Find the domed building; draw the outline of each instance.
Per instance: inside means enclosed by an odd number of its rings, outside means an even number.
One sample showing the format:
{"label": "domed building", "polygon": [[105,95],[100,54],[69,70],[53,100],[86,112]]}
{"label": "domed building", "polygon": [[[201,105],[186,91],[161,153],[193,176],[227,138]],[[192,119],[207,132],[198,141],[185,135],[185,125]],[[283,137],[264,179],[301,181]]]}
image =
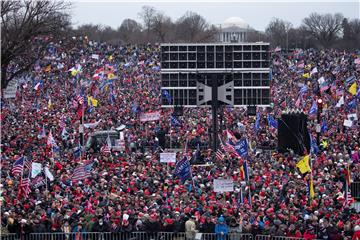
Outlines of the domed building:
{"label": "domed building", "polygon": [[249,26],[242,18],[236,17],[231,17],[227,19],[226,19],[224,23],[220,25],[220,29],[219,38],[220,42],[243,42],[247,41],[247,34],[249,30]]}

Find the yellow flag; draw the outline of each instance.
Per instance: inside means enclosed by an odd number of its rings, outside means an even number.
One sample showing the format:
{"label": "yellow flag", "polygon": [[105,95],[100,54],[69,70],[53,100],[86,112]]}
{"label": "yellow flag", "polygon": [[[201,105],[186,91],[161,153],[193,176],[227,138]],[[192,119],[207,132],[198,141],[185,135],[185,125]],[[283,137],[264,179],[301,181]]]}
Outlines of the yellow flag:
{"label": "yellow flag", "polygon": [[48,109],[51,109],[52,107],[52,103],[51,98],[49,98],[48,103]]}
{"label": "yellow flag", "polygon": [[46,72],[50,72],[51,70],[51,65],[48,65],[45,70]]}
{"label": "yellow flag", "polygon": [[108,61],[112,61],[113,60],[113,56],[111,54],[108,59],[110,60]]}
{"label": "yellow flag", "polygon": [[302,174],[306,173],[310,171],[311,171],[311,169],[309,163],[309,155],[306,155],[305,157],[300,160],[299,161],[296,165],[296,166]]}
{"label": "yellow flag", "polygon": [[78,72],[77,70],[72,70],[71,73],[72,76],[76,76]]}
{"label": "yellow flag", "polygon": [[91,96],[87,96],[88,104],[89,105],[90,105],[92,98]]}
{"label": "yellow flag", "polygon": [[91,98],[92,105],[93,107],[97,107],[98,105],[98,100],[94,99],[95,98]]}
{"label": "yellow flag", "polygon": [[306,73],[304,74],[303,75],[304,78],[309,78],[310,76],[310,74],[308,73]]}
{"label": "yellow flag", "polygon": [[350,87],[348,90],[352,95],[356,95],[357,87],[357,85],[355,81]]}
{"label": "yellow flag", "polygon": [[108,79],[110,79],[110,80],[114,78],[116,76],[112,73],[109,73],[108,75]]}
{"label": "yellow flag", "polygon": [[323,148],[327,148],[328,144],[328,142],[324,140],[323,140],[321,144],[320,144]]}

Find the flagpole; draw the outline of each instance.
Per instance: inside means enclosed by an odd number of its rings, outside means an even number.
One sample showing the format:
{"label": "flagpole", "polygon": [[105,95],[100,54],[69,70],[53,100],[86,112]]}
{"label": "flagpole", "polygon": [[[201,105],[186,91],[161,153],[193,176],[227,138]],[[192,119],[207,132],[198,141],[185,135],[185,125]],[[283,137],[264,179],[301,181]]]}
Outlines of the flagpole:
{"label": "flagpole", "polygon": [[346,173],[347,171],[346,178],[346,205],[348,205],[349,188],[351,176],[350,175],[350,162],[347,162],[347,169]]}
{"label": "flagpole", "polygon": [[[47,175],[45,174],[45,178],[46,190],[46,196],[48,192],[48,184],[47,179]],[[45,171],[44,169],[44,174],[45,172]]]}
{"label": "flagpole", "polygon": [[[79,131],[80,135],[81,148],[80,151],[80,157],[82,160],[83,156],[83,151],[82,151],[84,147],[84,105],[80,107],[82,107],[82,113],[80,127]],[[85,103],[86,102],[82,103],[85,104]]]}
{"label": "flagpole", "polygon": [[249,183],[249,203],[251,207],[252,205],[251,192],[251,188]]}
{"label": "flagpole", "polygon": [[346,207],[348,204],[348,194],[349,196],[348,191],[349,191],[348,186],[349,182],[348,184],[348,178],[346,181],[346,198],[345,202],[346,200],[345,205]]}
{"label": "flagpole", "polygon": [[[190,174],[192,181],[193,189],[195,193],[195,184],[193,176],[192,169],[190,162],[189,161],[190,169]],[[186,139],[185,148],[184,153],[185,151],[185,155],[187,158],[187,151],[188,139]]]}
{"label": "flagpole", "polygon": [[19,194],[20,196],[19,192],[20,193],[22,181],[23,181],[23,176],[25,164],[26,158],[24,155],[24,158],[22,166],[21,178],[20,183],[18,194],[18,197],[20,197]]}
{"label": "flagpole", "polygon": [[241,203],[242,205],[244,201],[243,200],[243,195],[242,186],[240,182],[240,197]]}

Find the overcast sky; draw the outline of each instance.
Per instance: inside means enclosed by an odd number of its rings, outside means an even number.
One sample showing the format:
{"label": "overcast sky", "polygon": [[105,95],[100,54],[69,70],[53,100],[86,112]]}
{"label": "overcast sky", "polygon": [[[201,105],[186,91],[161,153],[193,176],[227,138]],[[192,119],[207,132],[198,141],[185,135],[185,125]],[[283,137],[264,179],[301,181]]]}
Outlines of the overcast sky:
{"label": "overcast sky", "polygon": [[218,25],[222,23],[229,17],[240,17],[246,21],[250,26],[258,30],[264,30],[266,26],[273,17],[281,18],[289,21],[296,27],[301,24],[301,20],[312,12],[325,13],[341,13],[348,18],[355,18],[359,19],[360,13],[360,6],[359,1],[336,1],[332,0],[328,1],[317,0],[317,1],[304,0],[300,2],[291,0],[285,1],[268,1],[264,0],[246,1],[208,1],[198,0],[194,1],[186,0],[181,2],[177,0],[161,1],[122,1],[118,0],[108,1],[77,1],[73,2],[72,14],[73,24],[77,26],[87,23],[108,25],[114,28],[119,27],[122,21],[127,18],[131,18],[139,22],[142,22],[138,15],[144,5],[152,6],[161,11],[175,20],[184,14],[188,10],[198,13],[207,19],[210,23]]}

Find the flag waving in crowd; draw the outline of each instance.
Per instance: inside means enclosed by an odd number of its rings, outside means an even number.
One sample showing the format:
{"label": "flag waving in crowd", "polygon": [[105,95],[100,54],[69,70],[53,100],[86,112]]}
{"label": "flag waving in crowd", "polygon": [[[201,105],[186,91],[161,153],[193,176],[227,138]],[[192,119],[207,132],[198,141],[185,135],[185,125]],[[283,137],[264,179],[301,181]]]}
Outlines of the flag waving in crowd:
{"label": "flag waving in crowd", "polygon": [[[165,103],[172,104],[187,96],[192,101],[196,101],[196,85],[183,92],[174,86],[172,72],[165,81],[161,73],[162,47],[151,43],[144,45],[118,45],[95,41],[91,37],[75,36],[70,39],[34,39],[28,43],[43,43],[45,57],[40,57],[19,84],[15,98],[2,98],[1,113],[2,134],[1,153],[1,189],[0,193],[3,227],[19,234],[18,239],[27,239],[23,232],[29,227],[34,236],[41,237],[38,232],[50,231],[49,238],[53,238],[53,232],[65,233],[74,231],[79,234],[75,238],[86,240],[87,233],[110,232],[126,238],[135,231],[143,231],[146,238],[157,231],[180,232],[189,217],[199,232],[216,232],[211,220],[219,218],[219,224],[231,225],[231,229],[241,230],[242,234],[253,233],[310,239],[329,239],[336,235],[338,239],[351,239],[353,230],[360,223],[358,214],[353,211],[351,201],[359,198],[353,184],[360,181],[359,129],[358,125],[359,79],[358,65],[353,61],[360,58],[355,51],[340,51],[332,49],[297,49],[284,55],[280,50],[268,55],[272,62],[270,76],[265,72],[250,74],[241,71],[240,80],[244,86],[249,76],[253,84],[260,76],[260,88],[254,91],[245,86],[237,88],[247,100],[243,104],[247,106],[259,98],[270,99],[267,105],[257,107],[255,117],[246,107],[224,106],[219,107],[218,146],[213,152],[212,118],[208,108],[186,108],[175,116],[172,108],[161,107]],[[307,117],[308,138],[296,137],[297,131],[285,137],[289,141],[301,141],[308,148],[304,156],[299,156],[290,150],[278,151],[278,128],[282,113],[294,112],[294,107],[299,108]],[[269,92],[258,91],[264,84],[271,86]],[[185,75],[189,79],[196,79],[195,72]],[[233,237],[225,234],[221,240]],[[261,49],[260,58],[267,54]],[[170,84],[165,92],[163,84]],[[181,56],[181,47],[175,46]],[[228,53],[226,44],[223,57]],[[212,49],[205,46],[205,53]],[[248,45],[240,44],[242,50]],[[316,101],[322,98],[323,105]],[[325,225],[330,227],[322,231]],[[258,51],[252,48],[251,53]]]}
{"label": "flag waving in crowd", "polygon": [[182,182],[184,182],[191,177],[191,166],[189,161],[187,157],[185,155],[181,160],[176,163],[176,165],[174,174],[180,178]]}

